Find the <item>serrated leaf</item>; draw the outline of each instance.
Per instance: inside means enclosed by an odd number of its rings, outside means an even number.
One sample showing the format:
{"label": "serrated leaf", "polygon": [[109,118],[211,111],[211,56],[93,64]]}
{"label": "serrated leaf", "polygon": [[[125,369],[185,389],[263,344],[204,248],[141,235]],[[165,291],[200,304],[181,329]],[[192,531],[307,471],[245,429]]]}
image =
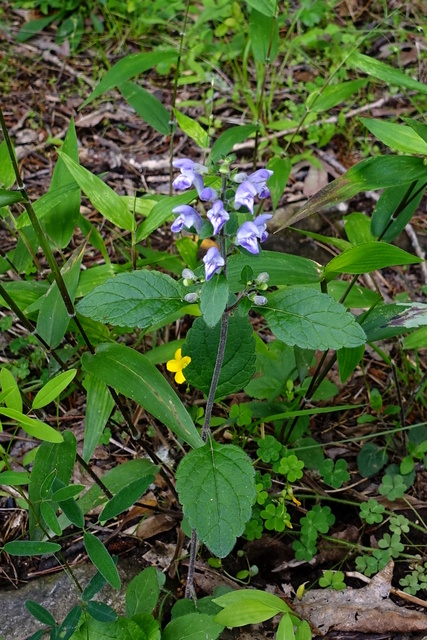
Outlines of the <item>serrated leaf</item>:
{"label": "serrated leaf", "polygon": [[350,66],[357,69],[382,81],[388,85],[393,85],[403,87],[423,93],[427,93],[427,85],[421,82],[415,80],[401,71],[390,66],[376,59],[360,53],[354,50],[351,55],[346,59],[346,63]]}
{"label": "serrated leaf", "polygon": [[218,557],[226,557],[234,546],[237,538],[242,534],[246,523],[250,518],[255,497],[254,476],[253,466],[242,449],[233,445],[221,445],[212,440],[202,447],[189,453],[181,462],[176,473],[176,486],[185,515],[191,527],[196,530],[200,540]]}
{"label": "serrated leaf", "polygon": [[117,569],[113,560],[102,542],[94,535],[88,532],[85,532],[83,537],[84,545],[90,559],[100,573],[111,586],[116,589],[120,589],[121,585],[121,581]]}
{"label": "serrated leaf", "polygon": [[387,267],[408,264],[416,264],[422,262],[420,258],[405,251],[396,246],[387,243],[374,241],[353,246],[331,260],[326,266],[324,270],[325,278],[331,278],[337,273],[359,274],[366,273]]}
{"label": "serrated leaf", "polygon": [[160,322],[181,309],[186,304],[182,302],[183,294],[183,289],[181,285],[168,275],[157,271],[142,270],[117,275],[114,279],[108,281],[98,287],[84,298],[77,306],[78,312],[93,319],[117,326],[134,326],[146,329]]}
{"label": "serrated leaf", "polygon": [[77,372],[77,369],[71,369],[62,373],[47,382],[44,386],[36,395],[33,401],[32,406],[33,409],[39,409],[47,405],[59,396],[62,392],[71,382],[74,378]]}
{"label": "serrated leaf", "polygon": [[409,154],[419,154],[425,156],[427,155],[427,143],[411,128],[401,124],[370,118],[359,117],[359,119],[366,128],[379,140],[391,148],[398,151]]}
{"label": "serrated leaf", "polygon": [[226,306],[229,295],[229,289],[227,279],[222,273],[218,275],[214,275],[211,279],[204,283],[201,289],[200,300],[200,308],[205,322],[209,327],[213,327],[220,321]]}
{"label": "serrated leaf", "polygon": [[63,153],[59,152],[62,160],[81,189],[89,199],[96,210],[100,212],[103,216],[117,227],[131,231],[133,231],[135,227],[134,217],[123,200],[105,183],[98,177],[77,163],[70,157]]}
{"label": "serrated leaf", "polygon": [[176,109],[173,109],[177,122],[182,131],[186,134],[202,149],[208,148],[209,144],[209,133],[203,129],[197,121],[183,114]]}
{"label": "serrated leaf", "polygon": [[145,614],[152,613],[157,604],[160,592],[157,576],[157,571],[155,567],[149,567],[133,578],[126,590],[126,614],[129,619],[138,614]]}
{"label": "serrated leaf", "polygon": [[10,418],[18,422],[23,430],[30,435],[44,441],[55,443],[61,443],[63,440],[63,436],[55,429],[39,420],[31,418],[19,411],[2,407],[0,407],[0,414]]}
{"label": "serrated leaf", "polygon": [[[239,391],[247,385],[255,371],[255,343],[252,327],[247,317],[241,317],[237,315],[229,316],[227,337],[224,360],[219,379],[215,397],[217,399]],[[216,361],[220,334],[220,323],[212,328],[208,327],[202,318],[197,318],[188,333],[182,355],[191,357],[191,361],[185,369],[186,380],[192,385],[208,394]]]}
{"label": "serrated leaf", "polygon": [[32,600],[25,600],[25,606],[30,613],[40,622],[46,625],[51,626],[55,626],[56,623],[54,618],[50,612],[44,607],[36,602]]}
{"label": "serrated leaf", "polygon": [[108,71],[104,77],[81,106],[80,110],[86,106],[97,97],[129,79],[152,68],[161,63],[171,61],[177,58],[177,51],[169,51],[159,52],[157,51],[153,53],[147,53],[131,54],[120,60]]}
{"label": "serrated leaf", "polygon": [[99,441],[114,406],[114,401],[106,384],[91,374],[87,374],[83,384],[87,392],[87,396],[85,418],[85,430],[83,448],[83,459],[88,462]]}
{"label": "serrated leaf", "polygon": [[295,345],[307,349],[339,349],[345,346],[350,348],[359,346],[365,343],[366,339],[364,332],[351,313],[347,312],[344,306],[334,301],[331,297],[316,290],[299,287],[290,287],[287,289],[273,294],[268,297],[268,304],[259,310],[265,317],[274,335],[280,340],[291,346]]}
{"label": "serrated leaf", "polygon": [[4,545],[4,551],[10,555],[17,556],[33,556],[49,554],[50,555],[58,552],[62,548],[59,544],[51,542],[35,541],[20,541],[16,540],[16,541],[9,542]]}
{"label": "serrated leaf", "polygon": [[212,616],[204,613],[191,613],[186,615],[176,618],[167,624],[162,633],[162,640],[216,640],[224,627],[220,624],[213,621]]}
{"label": "serrated leaf", "polygon": [[212,147],[210,155],[210,159],[212,163],[216,162],[222,157],[224,157],[231,152],[235,144],[239,144],[249,138],[249,136],[256,132],[257,128],[256,125],[239,125],[237,126],[231,127],[222,133],[215,142]]}
{"label": "serrated leaf", "polygon": [[193,447],[201,446],[202,441],[191,418],[180,399],[162,375],[150,361],[141,354],[126,346],[119,344],[104,344],[98,346],[95,356],[85,352],[82,358],[82,365],[84,369],[114,388],[125,396],[137,402],[176,434]]}
{"label": "serrated leaf", "polygon": [[2,393],[9,392],[7,396],[4,400],[4,404],[9,408],[22,412],[23,404],[21,394],[19,388],[15,379],[11,372],[7,368],[2,368],[0,372],[0,380],[2,391]]}
{"label": "serrated leaf", "polygon": [[164,135],[170,135],[170,113],[158,99],[143,88],[136,84],[131,82],[124,82],[119,85],[119,89],[125,99],[141,118],[157,131]]}
{"label": "serrated leaf", "polygon": [[135,503],[147,489],[154,480],[154,475],[149,475],[143,478],[139,478],[125,487],[109,500],[99,517],[99,522],[104,522],[112,518],[113,518],[127,509]]}

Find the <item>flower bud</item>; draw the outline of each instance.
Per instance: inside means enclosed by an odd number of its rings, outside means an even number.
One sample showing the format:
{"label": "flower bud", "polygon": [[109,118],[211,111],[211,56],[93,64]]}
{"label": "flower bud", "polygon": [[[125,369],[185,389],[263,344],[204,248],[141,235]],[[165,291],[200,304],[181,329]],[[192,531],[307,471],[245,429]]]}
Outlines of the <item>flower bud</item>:
{"label": "flower bud", "polygon": [[262,306],[267,304],[268,302],[267,298],[265,296],[254,294],[256,295],[251,296],[251,299],[252,303],[258,306]]}
{"label": "flower bud", "polygon": [[199,297],[198,293],[194,292],[193,293],[189,293],[185,295],[184,299],[187,303],[192,304],[196,303],[198,301]]}
{"label": "flower bud", "polygon": [[187,268],[184,268],[181,275],[182,275],[182,278],[188,280],[195,280],[196,278],[194,273],[191,269]]}
{"label": "flower bud", "polygon": [[256,283],[259,284],[264,284],[268,282],[270,277],[268,273],[266,272],[261,272],[256,278]]}

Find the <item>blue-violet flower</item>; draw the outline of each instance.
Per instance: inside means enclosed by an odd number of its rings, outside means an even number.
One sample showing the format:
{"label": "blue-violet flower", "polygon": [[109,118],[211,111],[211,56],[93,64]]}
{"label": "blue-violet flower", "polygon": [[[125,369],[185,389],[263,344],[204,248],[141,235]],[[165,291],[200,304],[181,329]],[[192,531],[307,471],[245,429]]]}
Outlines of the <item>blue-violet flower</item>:
{"label": "blue-violet flower", "polygon": [[257,226],[259,233],[260,242],[264,242],[268,237],[268,233],[266,230],[266,222],[273,217],[272,216],[271,214],[261,214],[255,218],[253,222]]}
{"label": "blue-violet flower", "polygon": [[235,196],[234,205],[236,209],[240,208],[242,206],[246,206],[253,215],[254,202],[254,198],[257,194],[257,190],[253,184],[247,180],[246,180],[240,184],[236,191]]}
{"label": "blue-violet flower", "polygon": [[253,254],[258,254],[259,252],[258,240],[259,234],[259,230],[257,226],[253,222],[249,222],[249,221],[242,224],[237,231],[235,244],[242,247],[246,249]]}
{"label": "blue-violet flower", "polygon": [[173,213],[178,215],[178,216],[171,226],[172,232],[176,233],[181,231],[183,227],[189,229],[193,226],[199,234],[203,222],[200,216],[194,208],[188,205],[181,205],[176,207],[172,211]]}
{"label": "blue-violet flower", "polygon": [[209,170],[202,165],[194,162],[191,159],[185,158],[173,161],[173,166],[180,169],[181,174],[173,181],[173,187],[177,190],[185,190],[194,185],[201,200],[206,201],[211,201],[216,199],[217,195],[214,189],[204,186],[203,178],[201,174],[205,173]]}
{"label": "blue-violet flower", "polygon": [[214,234],[218,234],[224,225],[229,219],[229,214],[224,208],[223,202],[220,200],[216,200],[213,204],[211,209],[207,212],[207,216],[213,226],[213,230]]}
{"label": "blue-violet flower", "polygon": [[225,262],[219,251],[216,247],[211,247],[207,252],[202,261],[205,263],[205,275],[206,281],[210,280],[214,274],[220,271],[223,266],[224,266]]}

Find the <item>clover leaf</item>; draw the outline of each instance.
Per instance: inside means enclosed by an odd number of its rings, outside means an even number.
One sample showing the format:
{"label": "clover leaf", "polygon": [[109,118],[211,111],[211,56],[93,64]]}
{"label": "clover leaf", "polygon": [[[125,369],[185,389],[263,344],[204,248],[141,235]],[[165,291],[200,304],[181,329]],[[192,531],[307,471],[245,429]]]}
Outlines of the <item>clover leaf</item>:
{"label": "clover leaf", "polygon": [[360,517],[364,520],[369,524],[380,523],[383,521],[383,514],[385,510],[384,505],[379,504],[376,500],[372,499],[367,500],[369,501],[363,502],[360,506]]}
{"label": "clover leaf", "polygon": [[405,492],[406,488],[404,481],[402,476],[398,474],[393,476],[386,474],[383,478],[381,484],[379,488],[379,493],[386,496],[391,502],[399,498],[402,498]]}
{"label": "clover leaf", "polygon": [[298,459],[296,455],[290,454],[285,457],[281,458],[279,467],[278,472],[286,477],[289,482],[295,482],[295,480],[302,478],[303,474],[302,470],[304,467],[304,462]]}
{"label": "clover leaf", "polygon": [[278,461],[282,450],[282,445],[273,435],[268,435],[258,440],[258,445],[257,454],[262,461],[266,463]]}
{"label": "clover leaf", "polygon": [[322,463],[319,468],[319,471],[326,483],[336,489],[340,488],[342,485],[350,479],[350,475],[347,469],[347,462],[343,459],[337,460],[334,465],[333,459],[327,458]]}

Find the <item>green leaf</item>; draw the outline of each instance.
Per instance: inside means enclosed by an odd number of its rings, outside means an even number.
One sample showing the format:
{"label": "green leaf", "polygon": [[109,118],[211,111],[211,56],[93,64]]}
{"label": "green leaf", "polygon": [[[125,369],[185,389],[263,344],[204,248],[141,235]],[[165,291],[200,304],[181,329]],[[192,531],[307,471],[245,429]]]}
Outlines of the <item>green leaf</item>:
{"label": "green leaf", "polygon": [[[43,220],[43,225],[45,230],[48,235],[61,249],[68,245],[73,234],[80,214],[80,210],[81,194],[74,179],[61,156],[57,162],[53,174],[49,189],[49,193],[62,188],[71,187],[71,189],[61,200],[55,207],[50,209],[46,214]],[[73,117],[72,117],[69,127],[62,149],[62,153],[68,156],[77,164],[79,163],[78,144]]]}
{"label": "green leaf", "polygon": [[382,304],[377,306],[362,316],[361,323],[367,337],[367,342],[372,342],[389,338],[407,332],[407,328],[396,326],[389,326],[390,322],[409,306],[402,303],[396,304]]}
{"label": "green leaf", "polygon": [[[76,193],[80,193],[77,183],[75,181],[64,185],[55,189],[51,189],[32,204],[38,219],[42,221],[51,211],[55,211],[57,207],[60,207],[64,200],[75,197]],[[24,212],[16,219],[15,224],[17,229],[21,229],[30,226],[31,223],[27,212]]]}
{"label": "green leaf", "polygon": [[85,352],[82,358],[82,366],[87,371],[114,388],[125,396],[137,402],[176,434],[193,447],[197,447],[203,444],[190,416],[177,395],[159,371],[141,354],[126,346],[119,344],[104,344],[98,346],[95,356]]}
{"label": "green leaf", "polygon": [[167,624],[162,633],[162,640],[216,640],[223,629],[223,625],[213,621],[212,616],[204,613],[191,613],[186,615],[176,618]]}
{"label": "green leaf", "polygon": [[[0,173],[1,177],[0,182],[1,186],[5,189],[8,189],[14,185],[16,178],[14,168],[10,156],[8,147],[4,139],[0,144]],[[13,148],[13,153],[16,160],[16,154]]]}
{"label": "green leaf", "polygon": [[373,58],[360,53],[358,51],[354,51],[346,60],[348,65],[359,70],[384,82],[387,86],[392,85],[402,87],[422,93],[427,93],[427,85],[421,82],[415,80],[401,71]]}
{"label": "green leaf", "polygon": [[340,83],[335,85],[330,85],[323,89],[315,89],[308,97],[306,103],[307,108],[316,113],[320,113],[329,110],[348,99],[352,95],[367,85],[367,80],[360,79]]}
{"label": "green leaf", "polygon": [[[54,282],[43,299],[40,306],[40,310],[37,322],[37,332],[52,348],[56,348],[62,340],[67,330],[70,321],[70,317],[65,305],[63,298],[56,282]],[[83,245],[74,251],[62,269],[61,272],[71,300],[74,301],[80,273],[80,269],[85,246]]]}
{"label": "green leaf", "polygon": [[136,84],[131,82],[120,83],[118,88],[125,99],[141,118],[157,131],[164,135],[170,135],[170,116],[169,112],[158,99],[143,88]]}
{"label": "green leaf", "polygon": [[407,329],[412,329],[427,325],[427,305],[420,303],[411,303],[413,304],[406,305],[402,312],[397,315],[388,322],[388,327],[401,327]]}
{"label": "green leaf", "polygon": [[0,207],[6,207],[13,204],[24,201],[22,194],[18,191],[14,191],[5,189],[0,189]]}
{"label": "green leaf", "polygon": [[15,556],[33,556],[49,554],[50,555],[58,552],[62,548],[59,544],[51,542],[35,541],[24,541],[14,540],[16,541],[9,542],[4,545],[4,551],[10,555]]}
{"label": "green leaf", "polygon": [[196,530],[199,538],[217,557],[226,557],[235,545],[236,540],[243,532],[245,525],[250,518],[256,494],[254,484],[254,468],[242,448],[232,445],[221,445],[212,440],[202,447],[187,454],[180,463],[176,475],[176,487],[183,507],[183,511],[191,527]]}
{"label": "green leaf", "polygon": [[177,196],[163,196],[154,206],[147,217],[138,228],[136,235],[136,242],[140,242],[149,236],[153,231],[157,230],[160,226],[173,217],[172,210],[174,207],[184,204],[189,204],[197,196],[197,192],[193,189]]}
{"label": "green leaf", "polygon": [[247,4],[254,9],[259,12],[266,16],[274,16],[276,12],[277,8],[277,0],[246,0]]}
{"label": "green leaf", "polygon": [[120,616],[116,621],[107,623],[98,621],[91,617],[78,630],[78,635],[74,640],[159,640],[159,635],[155,636],[149,636],[147,639],[147,634],[144,628],[139,627],[137,623]]}
{"label": "green leaf", "polygon": [[215,616],[214,620],[228,627],[235,627],[262,622],[271,618],[280,613],[287,613],[289,609],[288,605],[278,597],[270,593],[253,589],[249,590],[243,589],[237,591],[233,591],[213,599],[214,603],[225,608]]}
{"label": "green leaf", "polygon": [[116,516],[124,511],[134,504],[143,494],[154,480],[154,475],[149,475],[142,478],[139,478],[131,483],[120,491],[107,503],[99,517],[99,522],[104,522]]}
{"label": "green leaf", "polygon": [[106,604],[102,602],[89,601],[86,605],[86,609],[89,615],[98,621],[107,623],[116,620],[118,616],[116,612],[111,607]]}
{"label": "green leaf", "polygon": [[76,496],[82,492],[86,488],[85,485],[75,484],[67,486],[63,487],[54,491],[51,497],[55,502],[61,502],[67,500]]}
{"label": "green leaf", "polygon": [[19,388],[16,381],[14,377],[8,369],[2,368],[0,372],[0,382],[3,393],[9,392],[7,396],[4,400],[5,405],[9,408],[21,412],[23,408],[23,404]]}
{"label": "green leaf", "polygon": [[254,9],[250,12],[249,29],[249,33],[251,46],[254,57],[256,61],[262,64],[269,62],[273,62],[277,52],[278,42],[278,21],[272,16],[268,16]]}
{"label": "green leaf", "polygon": [[133,578],[126,590],[126,616],[130,618],[138,614],[151,613],[155,608],[157,604],[160,592],[157,576],[157,569],[154,567],[149,567]]}
{"label": "green leaf", "polygon": [[346,173],[327,185],[314,195],[306,204],[287,220],[285,224],[276,231],[278,231],[319,211],[337,204],[353,197],[362,191],[381,189],[409,183],[422,179],[427,181],[427,168],[422,158],[418,158],[406,156],[378,156],[361,161],[349,169]]}
{"label": "green leaf", "polygon": [[376,138],[391,148],[398,151],[409,154],[419,154],[425,156],[427,155],[427,143],[411,128],[404,125],[371,118],[367,118],[359,117],[362,123]]}
{"label": "green leaf", "polygon": [[[425,179],[422,179],[407,185],[392,187],[384,190],[376,204],[371,220],[371,232],[374,237],[379,238],[386,242],[392,242],[401,232],[410,220],[417,209],[424,195]],[[409,194],[408,203],[394,219],[397,208]],[[410,198],[410,193],[418,194],[414,198]]]}
{"label": "green leaf", "polygon": [[77,605],[71,609],[62,623],[58,631],[60,640],[69,640],[77,628],[80,621],[81,616],[82,612],[82,607],[79,605]]}
{"label": "green leaf", "polygon": [[361,476],[367,478],[376,475],[384,466],[387,462],[388,457],[385,449],[377,447],[375,444],[369,442],[364,444],[357,457],[357,464]]}
{"label": "green leaf", "polygon": [[227,263],[227,275],[230,291],[235,293],[243,290],[244,286],[241,282],[241,273],[246,266],[250,266],[253,271],[253,277],[255,278],[262,272],[266,272],[270,275],[269,286],[291,285],[302,284],[319,283],[323,276],[321,267],[315,262],[306,258],[289,254],[270,251],[263,251],[258,256],[238,254],[232,255]]}
{"label": "green leaf", "polygon": [[62,392],[71,382],[74,378],[77,372],[77,369],[71,369],[61,373],[57,376],[46,383],[42,389],[37,393],[33,401],[32,406],[33,409],[39,409],[47,405],[59,396]]}
{"label": "green leaf", "polygon": [[276,640],[295,640],[294,625],[292,619],[289,614],[285,614],[281,619],[278,626],[276,636]]}
{"label": "green leaf", "polygon": [[89,532],[85,532],[83,537],[84,545],[90,559],[101,574],[112,587],[119,590],[121,586],[121,581],[117,569],[113,560],[104,545],[96,536]]}
{"label": "green leaf", "polygon": [[291,169],[291,162],[289,158],[283,158],[276,156],[268,161],[267,168],[273,171],[273,175],[268,179],[268,188],[270,189],[273,208],[275,210],[288,181]]}
{"label": "green leaf", "polygon": [[340,378],[341,383],[346,381],[361,361],[363,357],[365,349],[365,345],[360,345],[359,347],[351,348],[344,347],[337,351],[337,355]]}
{"label": "green leaf", "polygon": [[182,300],[184,294],[182,285],[166,274],[156,271],[141,270],[117,275],[114,279],[108,281],[98,287],[84,298],[77,306],[78,312],[93,319],[117,326],[134,326],[145,329],[161,322],[172,314],[180,310],[185,304]]}
{"label": "green leaf", "polygon": [[191,118],[183,114],[176,109],[173,109],[177,122],[182,131],[195,141],[198,147],[202,149],[207,149],[209,146],[209,133],[202,128],[198,122]]}
{"label": "green leaf", "polygon": [[[216,399],[226,396],[239,391],[247,385],[255,371],[255,343],[252,327],[247,317],[241,317],[237,315],[229,316],[227,337],[224,360],[220,373],[217,390],[215,395]],[[212,328],[208,327],[202,318],[197,318],[187,334],[186,344],[183,349],[183,356],[191,356],[191,361],[185,369],[185,380],[208,395],[216,360],[220,335],[220,323]]]}
{"label": "green leaf", "polygon": [[366,273],[387,267],[408,264],[416,264],[423,261],[416,256],[410,254],[396,246],[383,242],[373,241],[353,246],[331,260],[326,266],[324,270],[325,278],[333,278],[338,273],[359,274]]}
{"label": "green leaf", "polygon": [[54,627],[56,623],[54,618],[50,612],[44,607],[32,600],[25,600],[25,606],[30,613],[40,622],[43,624]]}
{"label": "green leaf", "polygon": [[427,143],[427,125],[419,122],[418,121],[411,118],[406,117],[402,117],[402,118],[407,124],[409,126],[417,133],[419,137]]}
{"label": "green leaf", "polygon": [[40,505],[40,512],[42,516],[44,521],[50,530],[57,536],[61,536],[62,532],[62,529],[60,525],[55,511],[50,502],[43,501]]}
{"label": "green leaf", "polygon": [[0,474],[0,484],[10,486],[23,486],[28,484],[30,479],[30,473],[26,471],[21,472],[11,471],[5,471]]}
{"label": "green leaf", "polygon": [[16,35],[16,40],[19,42],[24,42],[31,38],[38,33],[42,31],[58,17],[58,12],[53,13],[48,16],[26,22]]}
{"label": "green leaf", "polygon": [[299,287],[291,287],[270,295],[268,305],[259,310],[265,317],[274,335],[280,340],[291,346],[296,345],[302,348],[326,350],[331,349],[339,349],[345,346],[351,348],[365,343],[366,338],[363,330],[357,323],[354,316],[346,310],[344,306],[334,301],[331,297],[316,290]]}
{"label": "green leaf", "polygon": [[210,155],[210,159],[212,163],[216,163],[219,159],[224,157],[231,152],[235,144],[239,144],[247,139],[257,131],[257,125],[239,125],[237,126],[231,127],[222,133],[215,142],[212,147]]}
{"label": "green leaf", "polygon": [[220,320],[225,309],[229,294],[229,289],[227,279],[223,273],[218,275],[215,275],[209,280],[204,283],[201,289],[200,300],[200,306],[204,321],[211,328],[215,326]]}
{"label": "green leaf", "polygon": [[120,60],[108,71],[104,77],[81,106],[80,110],[86,106],[97,97],[123,83],[127,80],[154,67],[159,64],[176,60],[177,56],[177,52],[172,50],[162,52],[131,54]]}
{"label": "green leaf", "polygon": [[59,443],[63,441],[63,436],[55,429],[39,420],[31,418],[21,412],[14,409],[8,409],[0,406],[0,414],[10,418],[18,422],[23,430],[30,435],[44,441],[55,443]]}
{"label": "green leaf", "polygon": [[83,383],[87,393],[85,420],[85,430],[83,446],[83,459],[88,462],[99,441],[114,406],[114,401],[106,384],[91,374],[88,374]]}
{"label": "green leaf", "polygon": [[135,227],[134,217],[123,200],[105,183],[98,177],[77,163],[70,157],[64,153],[58,152],[74,179],[93,205],[103,216],[117,227],[131,231],[133,231]]}

